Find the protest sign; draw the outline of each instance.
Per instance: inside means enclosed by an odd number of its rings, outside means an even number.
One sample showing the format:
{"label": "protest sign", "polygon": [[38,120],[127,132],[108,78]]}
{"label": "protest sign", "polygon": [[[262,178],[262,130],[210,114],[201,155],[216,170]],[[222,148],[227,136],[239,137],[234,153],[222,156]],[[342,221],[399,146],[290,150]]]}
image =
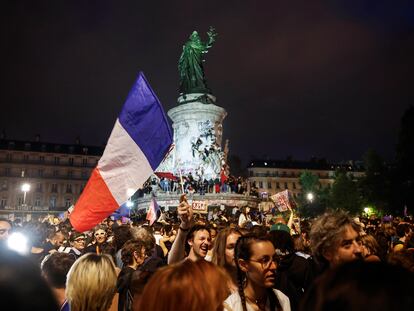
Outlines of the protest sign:
{"label": "protest sign", "polygon": [[290,210],[296,207],[296,204],[293,198],[293,195],[288,191],[290,190],[285,190],[280,192],[279,192],[274,195],[271,196],[271,198],[275,204],[276,208],[281,212],[286,212],[284,211]]}
{"label": "protest sign", "polygon": [[207,202],[203,201],[193,201],[192,204],[192,208],[195,213],[207,213],[207,211],[208,207]]}

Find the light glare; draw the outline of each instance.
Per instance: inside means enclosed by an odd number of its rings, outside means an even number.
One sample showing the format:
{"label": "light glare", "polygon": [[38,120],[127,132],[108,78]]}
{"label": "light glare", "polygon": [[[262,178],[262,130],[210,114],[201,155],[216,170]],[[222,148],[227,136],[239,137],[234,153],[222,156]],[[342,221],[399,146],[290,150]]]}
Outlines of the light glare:
{"label": "light glare", "polygon": [[19,232],[15,232],[10,235],[8,239],[8,246],[10,249],[15,251],[21,254],[26,254],[28,251],[27,239],[23,234]]}

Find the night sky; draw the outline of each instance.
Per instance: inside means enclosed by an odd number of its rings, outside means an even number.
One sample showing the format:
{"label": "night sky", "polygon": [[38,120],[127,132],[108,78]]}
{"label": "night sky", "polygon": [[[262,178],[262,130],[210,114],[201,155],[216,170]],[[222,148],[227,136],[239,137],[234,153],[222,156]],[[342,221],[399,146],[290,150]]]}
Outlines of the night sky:
{"label": "night sky", "polygon": [[83,144],[100,145],[105,143],[126,97],[139,71],[143,71],[166,111],[176,105],[179,84],[177,64],[183,45],[193,30],[198,30],[204,40],[209,26],[214,26],[219,35],[215,44],[206,57],[205,70],[209,86],[228,115],[224,123],[224,139],[230,139],[230,152],[239,156],[245,161],[254,158],[284,159],[289,155],[302,160],[322,156],[332,161],[359,159],[371,147],[388,159],[393,158],[400,119],[403,113],[414,101],[414,1],[351,0],[255,1],[118,1],[8,0],[2,2],[1,16],[0,125],[9,139],[31,140],[39,133],[43,142],[73,143],[79,135]]}

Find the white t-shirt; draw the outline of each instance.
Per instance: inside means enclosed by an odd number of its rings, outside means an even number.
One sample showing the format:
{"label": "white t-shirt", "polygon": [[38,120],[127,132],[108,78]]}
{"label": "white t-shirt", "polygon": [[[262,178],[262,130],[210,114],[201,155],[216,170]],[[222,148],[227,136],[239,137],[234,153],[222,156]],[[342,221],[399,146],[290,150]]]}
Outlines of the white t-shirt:
{"label": "white t-shirt", "polygon": [[[229,296],[224,302],[224,310],[229,311],[243,311],[243,308],[240,296],[238,292],[235,292]],[[273,289],[273,290],[279,301],[283,311],[289,311],[291,310],[289,298],[284,294],[280,291],[276,289]],[[246,305],[247,311],[253,311],[253,309],[250,304],[246,300]],[[266,304],[266,306],[265,310],[268,311],[272,311],[274,310],[270,310],[270,304],[269,299]]]}

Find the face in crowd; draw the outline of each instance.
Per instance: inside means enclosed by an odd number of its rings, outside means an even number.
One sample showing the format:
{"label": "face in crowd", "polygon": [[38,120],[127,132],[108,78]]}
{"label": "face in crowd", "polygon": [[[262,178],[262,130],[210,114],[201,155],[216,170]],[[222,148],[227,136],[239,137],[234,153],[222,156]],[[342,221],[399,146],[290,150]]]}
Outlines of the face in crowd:
{"label": "face in crowd", "polygon": [[105,230],[101,229],[99,229],[95,231],[94,234],[95,239],[98,244],[101,244],[105,242],[107,237]]}
{"label": "face in crowd", "polygon": [[194,232],[194,237],[188,241],[188,242],[194,253],[197,257],[201,258],[205,258],[211,244],[211,239],[210,232],[207,230],[203,229]]}
{"label": "face in crowd", "polygon": [[63,233],[59,231],[58,233],[57,231],[53,237],[52,236],[51,243],[57,247],[58,247],[62,246],[65,240],[65,237]]}
{"label": "face in crowd", "polygon": [[0,240],[5,240],[7,239],[9,235],[11,230],[11,226],[9,222],[1,220],[0,221]]}
{"label": "face in crowd", "polygon": [[85,247],[85,236],[82,235],[76,238],[75,238],[71,244],[71,246],[75,248],[80,251],[84,249]]}
{"label": "face in crowd", "polygon": [[341,264],[347,262],[363,258],[361,253],[362,249],[359,237],[359,233],[350,225],[346,225],[344,229],[342,234],[338,240],[336,244],[332,249],[327,251],[324,255],[329,262],[331,266],[336,266]]}
{"label": "face in crowd", "polygon": [[275,248],[271,242],[266,240],[257,240],[250,244],[250,258],[243,259],[241,258],[238,259],[238,263],[240,270],[244,272],[247,278],[247,281],[250,282],[259,287],[271,288],[274,284],[275,280],[275,276],[277,265],[277,260]]}
{"label": "face in crowd", "polygon": [[234,254],[235,246],[237,241],[240,237],[241,235],[235,231],[227,236],[226,242],[225,255],[225,259],[226,265],[234,267],[236,267],[235,259],[234,258]]}

